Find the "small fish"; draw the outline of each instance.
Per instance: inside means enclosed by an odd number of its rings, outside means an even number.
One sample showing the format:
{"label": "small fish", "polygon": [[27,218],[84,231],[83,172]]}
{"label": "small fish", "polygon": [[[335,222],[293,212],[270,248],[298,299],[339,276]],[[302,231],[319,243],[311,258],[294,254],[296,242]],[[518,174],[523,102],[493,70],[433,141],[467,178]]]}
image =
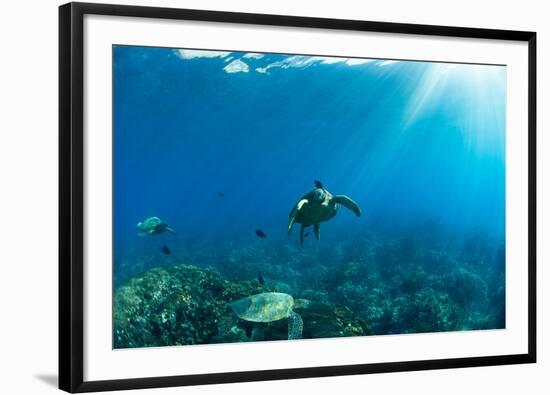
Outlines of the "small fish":
{"label": "small fish", "polygon": [[261,238],[265,238],[267,237],[266,233],[259,229],[258,228],[255,232],[258,237]]}
{"label": "small fish", "polygon": [[223,192],[219,192],[218,195],[220,198],[221,198],[225,196]]}
{"label": "small fish", "polygon": [[169,255],[171,253],[169,248],[165,245],[163,245],[161,249],[162,251],[165,255]]}
{"label": "small fish", "polygon": [[258,274],[258,282],[262,285],[264,285],[265,284],[265,280],[261,274],[259,272]]}
{"label": "small fish", "polygon": [[315,179],[314,183],[316,187],[316,188],[320,188],[323,189],[323,185],[320,181],[316,180]]}
{"label": "small fish", "polygon": [[310,233],[309,232],[305,232],[303,236],[304,238],[309,236]]}

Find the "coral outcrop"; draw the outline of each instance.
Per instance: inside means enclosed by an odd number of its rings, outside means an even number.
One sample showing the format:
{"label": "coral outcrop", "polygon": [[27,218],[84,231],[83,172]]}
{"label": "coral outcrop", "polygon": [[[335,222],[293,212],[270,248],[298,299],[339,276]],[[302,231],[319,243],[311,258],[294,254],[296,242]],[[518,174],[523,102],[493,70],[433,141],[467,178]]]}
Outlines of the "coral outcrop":
{"label": "coral outcrop", "polygon": [[[253,323],[241,320],[229,308],[228,303],[246,296],[268,291],[269,287],[256,281],[234,281],[225,279],[215,271],[188,265],[177,265],[151,269],[133,278],[116,290],[114,300],[114,338],[115,348],[143,347],[228,342],[287,339],[287,321],[283,320],[269,323]],[[299,310],[304,322],[303,338],[316,338],[346,336],[355,336],[364,334],[362,325],[353,315],[352,311],[344,307],[325,303],[313,302],[306,308]]]}

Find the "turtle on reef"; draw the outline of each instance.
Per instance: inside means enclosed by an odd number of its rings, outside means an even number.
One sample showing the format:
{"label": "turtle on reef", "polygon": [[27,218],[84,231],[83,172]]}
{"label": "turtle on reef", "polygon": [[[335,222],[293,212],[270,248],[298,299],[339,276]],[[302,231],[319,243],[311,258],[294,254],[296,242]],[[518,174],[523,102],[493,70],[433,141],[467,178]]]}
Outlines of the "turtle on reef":
{"label": "turtle on reef", "polygon": [[290,295],[285,293],[267,292],[246,297],[229,303],[229,305],[233,311],[240,319],[253,322],[264,322],[264,323],[276,321],[286,318],[288,319],[288,340],[301,339],[303,330],[303,321],[300,315],[294,311],[294,309],[305,308],[309,307],[310,301],[303,299],[295,299]]}
{"label": "turtle on reef", "polygon": [[148,217],[144,221],[140,222],[136,225],[140,236],[151,235],[157,235],[161,234],[165,232],[176,233],[168,224],[157,217]]}
{"label": "turtle on reef", "polygon": [[315,188],[302,196],[292,209],[289,215],[288,232],[290,234],[294,223],[301,223],[300,236],[300,243],[303,244],[304,232],[305,228],[312,225],[314,226],[314,233],[317,240],[320,240],[320,223],[330,220],[336,215],[338,206],[340,204],[351,210],[359,217],[361,213],[359,206],[350,198],[344,195],[333,195],[325,189],[320,181],[315,181]]}

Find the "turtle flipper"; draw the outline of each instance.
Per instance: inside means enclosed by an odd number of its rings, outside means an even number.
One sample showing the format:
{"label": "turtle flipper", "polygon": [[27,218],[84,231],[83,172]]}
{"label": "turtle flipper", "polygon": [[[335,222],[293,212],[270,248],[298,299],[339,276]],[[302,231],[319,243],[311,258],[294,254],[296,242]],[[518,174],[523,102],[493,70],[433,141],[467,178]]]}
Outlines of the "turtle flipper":
{"label": "turtle flipper", "polygon": [[176,233],[174,229],[168,226],[166,227],[166,231],[174,234]]}
{"label": "turtle flipper", "polygon": [[292,226],[294,223],[299,212],[303,206],[304,204],[308,203],[308,199],[301,199],[295,206],[292,210],[289,217],[288,230],[289,235],[291,232]]}
{"label": "turtle flipper", "polygon": [[291,340],[296,339],[300,339],[302,338],[303,326],[303,321],[300,315],[294,312],[292,312],[290,316],[288,318],[288,339]]}
{"label": "turtle flipper", "polygon": [[336,195],[335,197],[334,195],[332,200],[336,203],[340,204],[351,210],[355,213],[355,215],[359,217],[361,215],[361,211],[357,203],[350,198],[344,195]]}
{"label": "turtle flipper", "polygon": [[315,224],[314,227],[314,233],[317,240],[320,240],[320,224]]}

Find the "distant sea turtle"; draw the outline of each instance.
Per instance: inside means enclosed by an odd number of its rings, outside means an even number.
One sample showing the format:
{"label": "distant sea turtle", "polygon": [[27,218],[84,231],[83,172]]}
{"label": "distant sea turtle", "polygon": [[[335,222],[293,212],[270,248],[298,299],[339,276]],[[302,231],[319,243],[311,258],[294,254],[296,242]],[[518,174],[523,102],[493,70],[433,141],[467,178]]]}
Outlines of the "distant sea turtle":
{"label": "distant sea turtle", "polygon": [[303,321],[300,315],[293,310],[296,308],[305,308],[309,306],[310,302],[304,299],[295,299],[286,293],[266,292],[247,297],[234,301],[229,304],[234,313],[240,318],[247,321],[256,322],[271,322],[280,320],[286,318],[288,319],[288,339],[302,339]]}
{"label": "distant sea turtle", "polygon": [[304,232],[305,228],[312,225],[314,226],[314,233],[317,240],[320,240],[320,223],[330,220],[336,215],[338,206],[340,204],[353,211],[358,217],[362,214],[359,206],[350,198],[344,195],[333,195],[324,188],[321,182],[315,181],[316,187],[301,197],[291,211],[289,216],[288,233],[290,234],[293,224],[296,223],[301,223],[300,238],[300,243],[303,244]]}
{"label": "distant sea turtle", "polygon": [[138,222],[137,226],[139,233],[139,235],[143,236],[148,235],[157,235],[161,234],[165,232],[176,233],[167,223],[162,221],[159,217],[149,217],[142,222]]}

